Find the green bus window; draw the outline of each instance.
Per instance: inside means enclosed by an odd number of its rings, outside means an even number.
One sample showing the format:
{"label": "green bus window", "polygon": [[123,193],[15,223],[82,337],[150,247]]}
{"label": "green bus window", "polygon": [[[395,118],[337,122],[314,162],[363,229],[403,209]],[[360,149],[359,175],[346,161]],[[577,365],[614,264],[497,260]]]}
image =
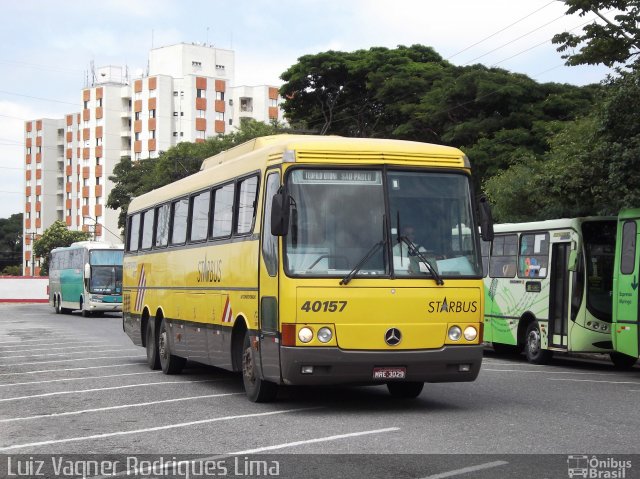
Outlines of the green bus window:
{"label": "green bus window", "polygon": [[620,268],[620,272],[627,275],[633,273],[635,269],[636,238],[636,225],[635,221],[628,221],[623,224],[622,239],[622,247]]}
{"label": "green bus window", "polygon": [[189,202],[186,198],[174,202],[172,206],[172,221],[171,238],[170,242],[172,245],[184,243],[186,239],[188,208]]}
{"label": "green bus window", "polygon": [[518,276],[526,278],[543,278],[547,277],[549,252],[549,237],[548,233],[538,233],[534,234],[523,234],[520,238],[520,248],[518,262]]}
{"label": "green bus window", "polygon": [[496,236],[493,241],[489,268],[490,272],[490,277],[495,278],[512,278],[516,276],[517,243],[517,235],[504,235]]}
{"label": "green bus window", "polygon": [[243,180],[239,183],[238,206],[238,213],[236,225],[236,234],[247,234],[251,232],[253,226],[255,214],[255,208],[257,196],[258,179],[257,175]]}

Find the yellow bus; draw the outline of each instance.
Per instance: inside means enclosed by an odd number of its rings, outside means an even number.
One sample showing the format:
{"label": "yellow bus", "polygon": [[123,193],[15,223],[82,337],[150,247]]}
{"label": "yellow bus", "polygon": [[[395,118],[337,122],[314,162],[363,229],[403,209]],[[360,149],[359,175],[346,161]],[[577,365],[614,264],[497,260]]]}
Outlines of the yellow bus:
{"label": "yellow bus", "polygon": [[248,399],[259,402],[275,399],[278,385],[386,384],[392,396],[418,397],[425,382],[474,381],[481,367],[484,302],[479,234],[491,239],[492,226],[486,202],[473,199],[469,162],[462,152],[454,148],[408,141],[289,135],[277,135],[255,139],[205,160],[200,172],[134,199],[129,205],[123,278],[123,327],[134,343],[146,348],[149,366],[169,374],[179,373],[188,360],[242,373]]}

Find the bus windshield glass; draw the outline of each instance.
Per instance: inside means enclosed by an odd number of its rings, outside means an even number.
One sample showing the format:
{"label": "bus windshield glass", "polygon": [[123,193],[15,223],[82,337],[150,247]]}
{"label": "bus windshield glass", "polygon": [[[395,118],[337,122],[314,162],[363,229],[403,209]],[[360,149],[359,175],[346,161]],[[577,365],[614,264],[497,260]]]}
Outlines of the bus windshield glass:
{"label": "bus windshield glass", "polygon": [[616,232],[616,221],[600,222],[585,222],[582,226],[587,269],[586,273],[587,279],[587,307],[594,316],[602,321],[611,322],[612,314],[612,298]]}
{"label": "bus windshield glass", "polygon": [[[390,276],[423,278],[433,277],[432,268],[442,277],[479,277],[482,271],[474,231],[468,178],[464,175],[418,171],[335,169],[304,169],[293,170],[288,177],[287,192],[292,197],[289,231],[286,237],[285,266],[289,275],[341,277],[356,269],[356,277],[373,277]],[[385,190],[389,196],[385,203]],[[356,268],[366,257],[365,263]],[[398,241],[399,234],[405,239]]]}
{"label": "bus windshield glass", "polygon": [[90,254],[91,274],[89,292],[99,294],[121,294],[122,290],[122,274],[123,254],[123,250],[91,250]]}

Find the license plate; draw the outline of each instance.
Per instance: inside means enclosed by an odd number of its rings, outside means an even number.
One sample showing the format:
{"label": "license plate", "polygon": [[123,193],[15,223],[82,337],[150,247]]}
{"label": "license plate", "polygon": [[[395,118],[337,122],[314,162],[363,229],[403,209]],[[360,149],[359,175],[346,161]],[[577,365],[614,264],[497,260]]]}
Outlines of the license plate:
{"label": "license plate", "polygon": [[406,375],[406,367],[377,367],[373,369],[373,379],[382,379],[386,380],[391,379],[405,379]]}

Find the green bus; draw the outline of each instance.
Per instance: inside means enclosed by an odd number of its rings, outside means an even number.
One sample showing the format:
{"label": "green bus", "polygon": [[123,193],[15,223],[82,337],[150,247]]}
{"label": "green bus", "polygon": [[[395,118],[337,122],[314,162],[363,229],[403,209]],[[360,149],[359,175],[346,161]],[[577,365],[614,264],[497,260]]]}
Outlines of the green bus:
{"label": "green bus", "polygon": [[89,241],[75,242],[70,247],[54,248],[51,253],[49,271],[49,302],[55,309],[56,313],[69,313],[73,310],[80,310],[85,317],[95,313],[114,312],[122,312],[122,271],[124,246],[106,243]]}
{"label": "green bus", "polygon": [[524,350],[529,363],[546,364],[555,352],[576,353],[608,353],[615,366],[622,368],[629,366],[629,357],[614,351],[612,336],[612,301],[614,261],[616,240],[616,217],[584,217],[525,223],[495,225],[493,242],[483,244],[483,264],[486,296],[484,340],[492,345],[497,353],[520,353]]}
{"label": "green bus", "polygon": [[640,304],[638,300],[638,279],[640,275],[640,256],[637,252],[638,236],[640,232],[640,208],[622,210],[618,217],[617,235],[614,276],[613,283],[613,346],[618,353],[624,355],[630,363],[635,363],[640,354]]}

